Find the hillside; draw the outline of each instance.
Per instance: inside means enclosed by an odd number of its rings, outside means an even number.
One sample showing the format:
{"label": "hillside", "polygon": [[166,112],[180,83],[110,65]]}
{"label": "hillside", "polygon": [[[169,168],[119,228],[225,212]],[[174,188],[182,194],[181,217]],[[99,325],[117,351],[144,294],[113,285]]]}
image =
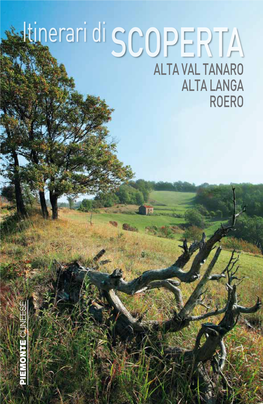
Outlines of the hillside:
{"label": "hillside", "polygon": [[[109,221],[116,221],[119,227],[126,223],[133,227],[137,228],[139,232],[144,234],[147,232],[147,228],[154,226],[160,228],[163,226],[174,226],[178,227],[173,236],[175,239],[180,240],[184,232],[183,227],[184,229],[186,223],[184,215],[187,210],[194,207],[194,201],[195,193],[167,191],[151,191],[149,198],[149,204],[153,205],[154,209],[154,214],[145,216],[138,214],[138,206],[134,205],[124,205],[118,204],[110,208],[103,208],[96,210],[92,215],[92,223],[109,223]],[[212,235],[217,228],[221,226],[222,220],[208,218],[205,231],[208,236]],[[90,213],[81,214],[77,215],[73,210],[70,215],[71,219],[81,222],[86,223],[90,221]]]}
{"label": "hillside", "polygon": [[161,206],[163,206],[167,209],[171,209],[175,207],[178,212],[184,213],[185,210],[193,205],[193,201],[196,194],[195,193],[185,192],[158,191],[153,191],[150,193],[149,202],[152,203],[158,211],[160,207],[161,210]]}
{"label": "hillside", "polygon": [[[17,337],[19,324],[18,317],[17,300],[27,295],[33,296],[40,285],[44,285],[52,274],[54,260],[65,263],[77,260],[85,265],[103,248],[107,250],[105,258],[112,260],[104,270],[111,272],[116,268],[122,268],[127,280],[137,277],[145,270],[165,267],[173,263],[180,253],[179,243],[175,240],[159,238],[142,233],[126,232],[95,219],[92,226],[87,221],[87,214],[62,209],[58,222],[45,221],[38,216],[20,225],[18,232],[7,237],[2,244],[1,268],[2,282],[2,336],[3,362],[2,377],[7,381],[6,388],[3,393],[6,403],[18,404],[27,402],[28,394],[33,397],[35,403],[151,403],[160,402],[165,403],[183,400],[191,403],[191,393],[186,388],[183,376],[175,391],[169,369],[151,364],[143,349],[137,356],[127,347],[109,345],[106,330],[87,319],[83,325],[67,314],[61,315],[49,304],[42,317],[30,316],[30,386],[24,391],[17,385],[18,371],[17,363],[18,351]],[[240,403],[256,403],[263,400],[263,392],[261,387],[263,352],[263,337],[259,331],[249,330],[241,318],[240,324],[226,337],[228,360],[224,373],[231,383],[233,392],[229,395]],[[148,293],[122,299],[131,311],[150,319],[161,319],[168,316],[174,304],[171,295],[160,290],[153,290]],[[242,253],[240,258],[241,274],[247,278],[239,287],[240,302],[245,305],[254,303],[256,296],[263,296],[263,257]],[[175,335],[161,336],[168,344],[189,347],[193,346],[200,323],[195,322],[191,328]],[[217,304],[221,307],[226,294],[224,283],[209,283],[208,299],[213,307]],[[258,326],[262,321],[262,309],[259,313],[246,317],[250,322]],[[225,251],[222,255],[217,268],[223,268],[230,256],[230,252]],[[185,300],[194,287],[191,284],[181,286]],[[199,314],[206,309],[199,306],[195,314]]]}

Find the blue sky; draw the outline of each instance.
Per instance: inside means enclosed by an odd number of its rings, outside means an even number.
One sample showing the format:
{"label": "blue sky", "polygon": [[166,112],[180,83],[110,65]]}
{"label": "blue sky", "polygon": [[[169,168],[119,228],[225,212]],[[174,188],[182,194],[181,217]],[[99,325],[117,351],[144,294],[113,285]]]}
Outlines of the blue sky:
{"label": "blue sky", "polygon": [[[124,162],[131,165],[138,179],[172,181],[183,180],[199,184],[204,182],[215,183],[245,182],[262,183],[263,117],[262,89],[263,91],[261,42],[263,35],[263,2],[234,1],[230,2],[218,1],[131,2],[53,1],[1,1],[1,37],[12,24],[18,31],[22,30],[24,21],[48,29],[52,27],[83,27],[86,20],[89,39],[87,43],[48,43],[52,54],[65,65],[69,75],[74,77],[77,89],[84,94],[93,94],[105,99],[109,106],[115,109],[112,121],[109,126],[112,137],[118,141],[118,156]],[[112,50],[119,51],[119,47],[111,41],[111,32],[116,27],[122,27],[127,31],[123,36],[127,44],[128,31],[133,27],[139,27],[145,35],[148,28],[155,27],[163,34],[163,27],[175,27],[179,31],[181,27],[228,27],[230,32],[226,35],[225,50],[227,49],[233,27],[238,27],[245,57],[241,59],[238,54],[232,54],[232,58],[218,58],[218,40],[216,35],[213,36],[211,48],[214,57],[208,58],[204,52],[202,58],[181,58],[179,43],[170,50],[168,57],[164,59],[162,51],[157,58],[150,58],[145,52],[138,58],[131,57],[128,53],[123,58],[116,58],[111,55]],[[243,83],[245,92],[229,94],[244,96],[244,106],[240,108],[210,108],[209,104],[210,92],[181,92],[184,76],[153,76],[155,63],[197,63],[200,71],[203,63],[243,63],[244,67]],[[96,43],[91,40],[91,30],[98,25],[99,21],[106,21],[106,43]],[[144,38],[137,37],[134,43],[135,47],[144,46]],[[212,76],[205,78],[215,80],[221,77]],[[224,79],[238,78],[224,75]],[[196,33],[189,36],[195,39]],[[214,95],[227,95],[227,92]]]}

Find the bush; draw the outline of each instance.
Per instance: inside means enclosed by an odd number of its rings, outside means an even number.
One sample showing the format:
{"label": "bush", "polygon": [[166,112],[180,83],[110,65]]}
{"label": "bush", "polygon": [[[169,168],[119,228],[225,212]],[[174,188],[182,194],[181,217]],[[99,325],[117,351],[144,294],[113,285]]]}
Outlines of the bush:
{"label": "bush", "polygon": [[261,250],[256,246],[242,239],[238,239],[233,237],[229,237],[227,238],[222,240],[221,243],[223,247],[232,250],[240,250],[254,254],[261,254]]}
{"label": "bush", "polygon": [[204,228],[205,226],[205,220],[202,214],[196,209],[190,209],[186,211],[185,215],[185,219],[188,224],[192,226],[195,226],[200,228]]}
{"label": "bush", "polygon": [[200,240],[202,236],[203,231],[202,230],[202,229],[196,226],[190,226],[186,231],[184,234],[184,238],[186,238],[188,240]]}
{"label": "bush", "polygon": [[88,212],[92,209],[93,205],[93,201],[92,200],[84,199],[83,199],[80,205],[79,210],[83,212]]}
{"label": "bush", "polygon": [[145,231],[153,235],[157,235],[155,236],[166,238],[173,239],[175,234],[181,233],[183,231],[177,226],[163,226],[158,228],[157,226],[149,226],[145,228]]}
{"label": "bush", "polygon": [[138,228],[130,226],[129,224],[125,223],[124,223],[122,227],[123,229],[123,230],[135,232],[138,232]]}

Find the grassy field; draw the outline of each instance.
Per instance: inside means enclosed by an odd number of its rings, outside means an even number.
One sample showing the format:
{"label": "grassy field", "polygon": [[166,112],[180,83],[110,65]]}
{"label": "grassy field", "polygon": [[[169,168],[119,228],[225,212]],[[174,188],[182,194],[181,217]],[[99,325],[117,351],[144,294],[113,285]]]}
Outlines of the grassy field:
{"label": "grassy field", "polygon": [[[179,242],[152,236],[142,233],[124,232],[95,217],[92,226],[88,223],[88,215],[61,208],[59,221],[45,221],[37,215],[19,225],[16,232],[5,238],[1,246],[2,308],[2,385],[3,402],[10,404],[39,403],[54,404],[105,403],[173,403],[192,404],[193,399],[182,375],[174,374],[173,365],[153,364],[143,349],[135,354],[127,347],[118,344],[114,347],[109,345],[106,330],[88,320],[82,325],[77,311],[75,317],[59,313],[50,305],[39,318],[32,314],[30,318],[30,386],[23,390],[18,384],[18,336],[19,322],[18,301],[28,296],[33,296],[37,289],[46,283],[53,272],[53,261],[68,262],[75,260],[87,265],[102,247],[107,251],[105,258],[112,261],[105,269],[110,272],[117,267],[122,269],[127,280],[131,279],[148,269],[163,268],[173,263],[180,253]],[[263,339],[260,331],[249,330],[241,319],[239,323],[226,339],[228,355],[225,373],[233,388],[225,402],[246,403],[255,404],[263,401],[262,379]],[[257,296],[263,296],[263,257],[242,253],[240,259],[240,274],[247,278],[239,286],[239,302],[245,305],[253,305]],[[159,290],[153,290],[147,294],[134,297],[124,297],[124,301],[131,311],[143,315],[145,319],[156,319],[161,320],[170,315],[173,305],[172,295]],[[164,343],[192,348],[200,325],[195,322],[191,327],[178,334],[162,336]],[[221,306],[225,300],[226,294],[224,282],[211,283],[206,294],[208,304]],[[224,251],[215,270],[219,272],[229,259],[230,252]],[[262,323],[262,310],[256,314],[247,319],[254,324]],[[186,300],[195,285],[182,285],[183,296]],[[199,314],[205,310],[200,305],[194,314]]]}
{"label": "grassy field", "polygon": [[[126,223],[133,227],[136,227],[141,233],[145,233],[145,228],[149,226],[155,226],[159,227],[167,225],[167,226],[178,225],[182,224],[185,222],[183,218],[175,218],[168,216],[143,216],[138,214],[112,213],[108,211],[104,211],[106,212],[93,214],[92,219],[92,223],[109,223],[109,221],[117,221],[120,229],[124,223]],[[90,221],[90,214],[85,214],[81,213],[77,214],[75,212],[70,215],[70,219],[76,220],[83,223]]]}
{"label": "grassy field", "polygon": [[[124,223],[137,228],[140,233],[145,233],[145,228],[151,226],[156,226],[159,228],[163,226],[183,226],[185,223],[184,215],[187,209],[194,207],[194,201],[195,193],[189,193],[165,191],[152,191],[149,198],[149,203],[154,206],[154,214],[146,216],[138,214],[138,206],[134,205],[119,205],[109,208],[100,209],[100,212],[92,214],[92,219],[93,223],[109,223],[109,221],[116,221],[121,228]],[[221,225],[221,221],[215,220],[209,220],[205,231],[208,236],[212,235],[215,230]],[[79,213],[79,215],[72,213],[70,217],[76,221],[86,223],[90,221],[90,213]],[[175,239],[179,240],[184,232],[178,229],[178,233],[173,234]]]}
{"label": "grassy field", "polygon": [[[194,199],[195,193],[178,192],[164,191],[152,191],[149,198],[149,202],[155,206],[155,210],[165,210],[163,211],[169,210],[184,214],[186,209],[193,206]],[[165,206],[158,206],[159,203]]]}

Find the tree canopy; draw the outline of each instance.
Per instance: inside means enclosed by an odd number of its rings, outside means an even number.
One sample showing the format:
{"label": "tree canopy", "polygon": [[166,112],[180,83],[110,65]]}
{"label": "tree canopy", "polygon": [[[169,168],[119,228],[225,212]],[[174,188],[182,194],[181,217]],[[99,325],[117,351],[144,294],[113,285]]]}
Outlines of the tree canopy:
{"label": "tree canopy", "polygon": [[1,62],[2,70],[1,91],[3,95],[1,109],[1,124],[4,130],[1,135],[1,149],[6,158],[5,174],[14,185],[19,202],[17,206],[19,214],[26,214],[23,199],[21,184],[23,182],[38,190],[43,216],[48,216],[45,198],[45,190],[49,191],[52,208],[52,216],[55,220],[58,216],[57,199],[63,195],[76,195],[82,193],[94,193],[111,190],[132,177],[132,172],[129,166],[124,166],[117,157],[116,144],[110,140],[106,124],[110,121],[113,110],[99,97],[91,95],[84,96],[76,90],[73,78],[69,77],[63,64],[58,64],[57,60],[50,54],[48,47],[38,42],[30,42],[28,38],[24,41],[22,34],[18,34],[13,29],[6,32],[6,37],[1,44]]}

